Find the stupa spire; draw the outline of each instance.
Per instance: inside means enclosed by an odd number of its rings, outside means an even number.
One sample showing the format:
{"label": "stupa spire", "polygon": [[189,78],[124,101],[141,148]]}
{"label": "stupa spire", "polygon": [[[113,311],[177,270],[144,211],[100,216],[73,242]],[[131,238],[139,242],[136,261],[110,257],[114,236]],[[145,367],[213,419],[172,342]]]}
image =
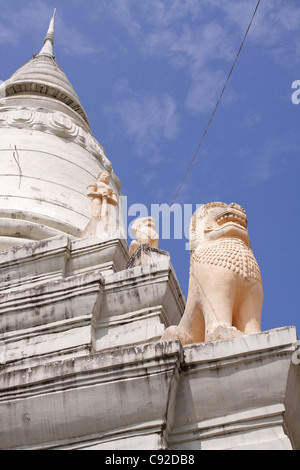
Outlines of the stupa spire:
{"label": "stupa spire", "polygon": [[41,50],[38,56],[44,56],[53,57],[54,59],[53,49],[54,39],[55,19],[56,9],[55,7],[53,15],[50,21],[49,27],[45,38],[44,41],[44,45]]}

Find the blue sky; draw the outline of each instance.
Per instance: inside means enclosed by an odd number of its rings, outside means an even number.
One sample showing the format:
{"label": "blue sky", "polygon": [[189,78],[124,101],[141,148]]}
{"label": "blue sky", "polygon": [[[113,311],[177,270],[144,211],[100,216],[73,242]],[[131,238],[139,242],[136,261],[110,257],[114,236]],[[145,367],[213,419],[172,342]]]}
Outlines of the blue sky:
{"label": "blue sky", "polygon": [[[57,6],[55,46],[56,59],[73,85],[89,118],[94,136],[103,145],[116,173],[122,181],[122,192],[127,198],[128,205],[142,203],[151,211],[152,204],[170,204],[195,152],[223,86],[258,0],[77,0],[43,1],[1,0],[0,26],[1,80],[5,80],[19,67],[41,49],[53,9]],[[264,302],[262,316],[262,330],[294,324],[300,332],[299,259],[299,193],[300,105],[292,103],[292,83],[300,78],[300,5],[298,0],[262,0],[253,24],[222,101],[190,172],[175,202],[181,206],[201,204],[213,201],[237,202],[246,209],[252,247],[261,269],[264,288]],[[186,249],[186,239],[174,239],[171,231],[171,240],[160,240],[159,248],[170,252],[172,262],[184,294],[188,293],[189,253]]]}

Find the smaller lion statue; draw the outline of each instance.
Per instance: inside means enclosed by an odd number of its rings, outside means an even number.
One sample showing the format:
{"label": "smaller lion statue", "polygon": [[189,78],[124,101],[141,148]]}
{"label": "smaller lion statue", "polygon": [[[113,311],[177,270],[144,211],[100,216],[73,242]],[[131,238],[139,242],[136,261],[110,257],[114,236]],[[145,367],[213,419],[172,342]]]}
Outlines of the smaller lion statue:
{"label": "smaller lion statue", "polygon": [[212,202],[201,207],[193,214],[190,226],[190,272],[187,302],[184,314],[178,326],[171,326],[163,333],[162,340],[179,339],[183,345],[188,344],[238,336],[261,331],[261,314],[263,299],[263,291],[260,270],[252,252],[247,229],[247,219],[245,211],[240,205],[233,203],[228,205],[222,202]]}
{"label": "smaller lion statue", "polygon": [[155,229],[155,222],[153,218],[149,216],[150,217],[137,218],[133,223],[131,228],[134,235],[137,239],[132,241],[129,248],[129,256],[130,258],[140,245],[144,245],[149,246],[154,248],[158,248],[159,238],[157,233]]}

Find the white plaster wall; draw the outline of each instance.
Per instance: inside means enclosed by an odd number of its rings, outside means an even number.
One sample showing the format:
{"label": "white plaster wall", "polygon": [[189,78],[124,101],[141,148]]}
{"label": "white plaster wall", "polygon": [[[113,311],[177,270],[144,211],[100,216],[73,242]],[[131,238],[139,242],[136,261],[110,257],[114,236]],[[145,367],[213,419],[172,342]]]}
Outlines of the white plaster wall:
{"label": "white plaster wall", "polygon": [[[77,229],[83,230],[90,219],[91,213],[91,201],[86,194],[87,186],[94,181],[100,171],[105,169],[98,160],[81,146],[54,135],[35,130],[1,128],[0,133],[0,217],[9,217],[9,212],[22,211],[48,217],[60,224],[51,224],[53,228],[61,228],[61,224],[67,224],[74,228],[74,235]],[[45,224],[44,217],[39,218],[35,221]],[[115,185],[111,184],[117,193]],[[117,214],[112,214],[115,219]],[[69,232],[70,228],[65,230]]]}
{"label": "white plaster wall", "polygon": [[[107,159],[104,149],[95,139],[91,133],[89,127],[75,111],[65,104],[52,98],[25,93],[15,96],[11,96],[6,99],[5,104],[0,110],[0,249],[4,249],[1,245],[9,246],[9,237],[18,239],[23,243],[27,240],[46,238],[57,234],[50,231],[40,238],[35,238],[32,234],[30,228],[16,222],[8,224],[6,219],[23,220],[75,236],[79,235],[86,226],[91,216],[91,201],[87,196],[87,187],[96,180],[99,173],[105,169],[112,173],[111,184],[116,193],[120,196],[120,182],[112,170],[111,162]],[[111,207],[111,222],[120,221],[117,225],[123,226],[123,217],[119,215],[118,208]],[[13,239],[11,247],[17,243]],[[38,227],[33,226],[35,232]]]}

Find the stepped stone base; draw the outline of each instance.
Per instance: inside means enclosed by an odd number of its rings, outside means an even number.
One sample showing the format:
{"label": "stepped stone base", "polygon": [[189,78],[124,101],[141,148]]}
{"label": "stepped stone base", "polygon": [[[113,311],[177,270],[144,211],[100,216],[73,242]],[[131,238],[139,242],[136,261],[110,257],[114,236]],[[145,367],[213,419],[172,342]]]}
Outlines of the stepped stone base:
{"label": "stepped stone base", "polygon": [[137,346],[118,348],[48,363],[43,361],[30,368],[26,367],[10,372],[1,371],[0,415],[1,421],[0,448],[5,449],[103,449],[112,450],[167,449],[171,450],[222,449],[269,449],[287,450],[300,448],[299,422],[300,368],[291,361],[296,348],[296,335],[294,327],[289,327],[242,337],[183,347],[178,341],[165,342],[157,341]]}
{"label": "stepped stone base", "polygon": [[225,340],[220,340],[184,347],[184,365],[176,398],[174,423],[168,444],[170,449],[197,449],[207,450],[238,449],[253,450],[264,449],[269,450],[300,449],[299,435],[300,409],[298,405],[300,397],[300,366],[292,362],[298,345],[295,327],[287,327]]}
{"label": "stepped stone base", "polygon": [[138,253],[128,266],[128,249],[124,240],[112,235],[73,240],[63,236],[11,248],[0,254],[0,449],[110,449],[121,450],[156,449],[185,450],[208,449],[300,449],[300,368],[297,353],[298,344],[295,327],[288,327],[255,334],[185,346],[178,341],[160,341],[161,335],[170,324],[178,324],[184,312],[185,302],[168,254],[159,250]]}

